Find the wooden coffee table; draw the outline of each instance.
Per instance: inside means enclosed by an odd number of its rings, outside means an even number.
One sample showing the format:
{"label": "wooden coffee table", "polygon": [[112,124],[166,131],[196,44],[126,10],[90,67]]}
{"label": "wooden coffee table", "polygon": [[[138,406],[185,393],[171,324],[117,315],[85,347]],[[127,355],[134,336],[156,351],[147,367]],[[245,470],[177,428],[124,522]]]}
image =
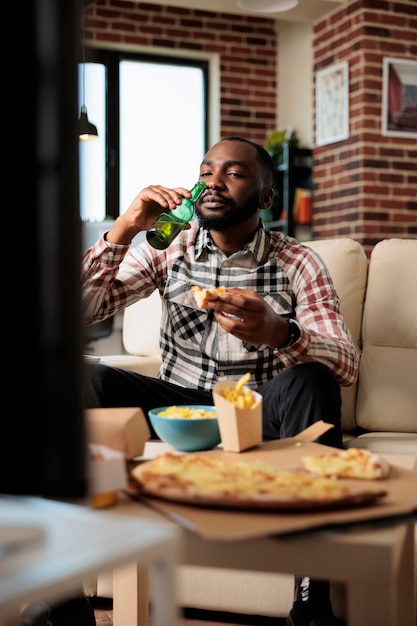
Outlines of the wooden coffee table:
{"label": "wooden coffee table", "polygon": [[[330,532],[320,531],[294,536],[266,536],[242,540],[217,540],[207,539],[181,525],[182,538],[180,560],[182,564],[302,575],[344,584],[346,589],[346,619],[349,626],[416,626],[415,535],[415,523],[411,521],[383,527],[380,522],[365,529],[361,526]],[[148,591],[152,592],[152,586],[148,587],[147,570],[133,564],[113,572],[114,626],[146,626],[148,622]],[[114,510],[117,514],[149,519],[179,526],[158,511],[139,502],[123,496]]]}

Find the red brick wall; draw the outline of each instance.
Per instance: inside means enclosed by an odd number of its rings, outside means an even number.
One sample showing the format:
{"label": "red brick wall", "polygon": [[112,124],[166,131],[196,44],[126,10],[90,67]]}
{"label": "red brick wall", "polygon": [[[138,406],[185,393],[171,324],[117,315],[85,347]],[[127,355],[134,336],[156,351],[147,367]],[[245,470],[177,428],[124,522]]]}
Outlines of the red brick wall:
{"label": "red brick wall", "polygon": [[221,137],[232,134],[240,135],[262,144],[270,130],[276,128],[277,90],[276,80],[277,54],[277,43],[273,20],[251,16],[245,17],[237,15],[135,2],[124,0],[95,0],[88,8],[86,15],[86,42],[115,43],[163,48],[170,50],[183,50],[220,54],[221,92]]}
{"label": "red brick wall", "polygon": [[349,61],[349,75],[350,136],[346,140],[314,148],[313,235],[319,237],[348,236],[360,241],[368,252],[378,240],[389,237],[417,238],[417,138],[387,137],[381,134],[382,73],[383,57],[405,58],[417,60],[417,0],[394,2],[383,0],[352,0],[314,24],[314,71],[320,70],[342,61]]}
{"label": "red brick wall", "polygon": [[[316,23],[314,29],[314,70],[319,70],[345,60],[349,61],[350,89],[350,139],[314,149],[313,174],[314,185],[313,204],[313,234],[315,238],[345,236],[358,239],[368,252],[378,240],[388,237],[417,237],[417,140],[381,136],[382,60],[384,56],[417,59],[417,0],[405,0],[400,3],[383,0],[350,0],[344,6]],[[95,0],[88,7],[86,23],[86,40],[93,40],[97,43],[116,43],[163,48],[170,50],[191,50],[218,53],[220,57],[221,91],[221,135],[238,134],[262,144],[270,130],[276,128],[277,89],[277,40],[273,20],[121,0]]]}

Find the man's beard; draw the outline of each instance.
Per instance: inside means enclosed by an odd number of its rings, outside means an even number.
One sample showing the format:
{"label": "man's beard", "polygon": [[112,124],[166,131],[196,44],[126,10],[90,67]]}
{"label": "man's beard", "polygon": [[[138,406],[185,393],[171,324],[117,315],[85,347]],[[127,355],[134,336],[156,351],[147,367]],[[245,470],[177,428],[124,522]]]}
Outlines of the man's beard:
{"label": "man's beard", "polygon": [[198,219],[199,224],[206,229],[221,232],[238,225],[246,221],[258,212],[261,193],[255,191],[247,200],[244,204],[237,206],[236,205],[224,214],[218,215],[213,211],[213,215],[207,216],[201,214],[200,206],[196,205],[195,209],[195,213]]}

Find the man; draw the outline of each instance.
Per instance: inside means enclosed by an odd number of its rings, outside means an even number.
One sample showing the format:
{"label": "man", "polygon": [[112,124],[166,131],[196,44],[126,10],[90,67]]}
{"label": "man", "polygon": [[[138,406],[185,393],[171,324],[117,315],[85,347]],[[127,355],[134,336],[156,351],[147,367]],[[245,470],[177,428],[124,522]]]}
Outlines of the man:
{"label": "man", "polygon": [[[158,380],[102,365],[92,365],[87,369],[85,407],[140,406],[147,416],[148,409],[166,405],[211,403],[213,385],[220,379],[236,380],[248,371],[252,374],[250,383],[263,397],[263,434],[265,440],[294,436],[314,422],[323,420],[334,425],[318,442],[337,447],[342,446],[340,385],[353,385],[358,375],[358,358],[349,332],[339,310],[339,300],[327,270],[319,256],[292,238],[264,229],[260,213],[270,206],[273,198],[274,164],[268,153],[255,143],[239,137],[226,137],[208,151],[200,167],[200,180],[207,182],[207,188],[196,203],[196,217],[165,251],[154,250],[145,242],[130,249],[132,238],[150,227],[162,211],[174,209],[190,192],[184,188],[147,187],[138,194],[124,214],[117,219],[108,233],[86,252],[83,262],[83,299],[87,323],[94,323],[114,314],[157,289],[162,297],[161,344],[162,364]],[[328,583],[296,578],[294,604],[287,621],[287,626],[335,626],[341,623],[332,614]],[[226,286],[227,292],[211,302],[207,310],[199,310],[190,293],[193,284],[203,287]]]}

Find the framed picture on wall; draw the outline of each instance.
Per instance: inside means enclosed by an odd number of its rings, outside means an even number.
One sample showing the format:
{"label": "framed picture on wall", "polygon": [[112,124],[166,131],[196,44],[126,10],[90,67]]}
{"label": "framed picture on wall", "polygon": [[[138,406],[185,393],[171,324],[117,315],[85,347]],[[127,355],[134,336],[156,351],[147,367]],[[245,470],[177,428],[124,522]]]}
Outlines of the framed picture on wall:
{"label": "framed picture on wall", "polygon": [[406,59],[402,58],[392,58],[384,57],[383,62],[382,114],[382,124],[381,133],[385,136],[389,136],[417,138],[417,60]]}
{"label": "framed picture on wall", "polygon": [[320,146],[344,140],[349,137],[349,75],[347,62],[342,62],[316,72],[316,144]]}

